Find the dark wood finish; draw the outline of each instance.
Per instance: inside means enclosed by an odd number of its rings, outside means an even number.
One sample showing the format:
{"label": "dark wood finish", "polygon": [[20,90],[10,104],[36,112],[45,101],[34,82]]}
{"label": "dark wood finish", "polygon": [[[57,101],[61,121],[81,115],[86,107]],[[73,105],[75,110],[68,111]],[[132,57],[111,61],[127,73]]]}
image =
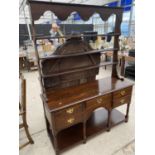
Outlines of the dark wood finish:
{"label": "dark wood finish", "polygon": [[108,133],[111,129],[111,111],[113,110],[109,109],[108,110],[108,118],[107,129]]}
{"label": "dark wood finish", "polygon": [[93,112],[93,110],[98,108],[99,107],[103,107],[101,106],[109,108],[110,106],[109,102],[110,104],[111,102],[112,94],[108,94],[100,97],[98,97],[97,98],[87,101],[86,104],[86,110],[92,110]]}
{"label": "dark wood finish", "polygon": [[[79,124],[72,126],[59,132],[57,136],[58,142],[58,147],[60,152],[63,151],[67,150],[68,148],[72,146],[73,148],[75,145],[75,144],[83,142],[83,129],[82,131],[83,126],[82,123],[79,123]],[[86,131],[88,140],[90,138],[92,138],[97,134],[99,135],[101,133],[107,130],[107,122],[108,114],[106,110],[104,109],[99,109],[95,111],[94,111],[90,118],[89,119],[86,124]],[[124,122],[124,115],[118,111],[117,110],[113,110],[111,114],[111,126],[113,127],[117,125],[121,122]]]}
{"label": "dark wood finish", "polygon": [[[107,130],[108,131],[115,125],[125,121],[128,122],[129,104],[130,104],[132,87],[133,83],[127,80],[122,81],[115,78],[108,78],[100,79],[74,87],[65,88],[58,91],[51,91],[47,92],[48,101],[44,104],[48,104],[44,107],[48,108],[48,112],[47,116],[53,117],[53,122],[55,125],[50,127],[57,133],[53,135],[54,139],[54,145],[57,151],[58,152],[67,148],[75,143],[81,142],[85,143],[88,137],[98,132]],[[122,105],[127,103],[127,111],[126,116],[117,111],[112,109]],[[77,132],[82,135],[77,136]],[[51,121],[50,117],[48,121]],[[70,135],[67,139],[67,137],[70,133]],[[124,100],[122,104],[122,99]],[[45,100],[43,96],[43,100]],[[115,113],[116,111],[116,117]]]}
{"label": "dark wood finish", "polygon": [[78,53],[74,53],[68,52],[72,54],[57,55],[59,54],[53,54],[47,57],[41,57],[40,60],[56,59],[61,58],[66,58],[71,57],[82,56],[88,54],[86,55],[90,54],[103,53],[105,53],[113,50],[117,50],[118,49],[110,48],[109,49],[95,50],[87,51]]}
{"label": "dark wood finish", "polygon": [[19,129],[24,128],[26,135],[28,139],[28,142],[25,143],[20,146],[19,149],[21,149],[29,144],[34,144],[34,142],[29,132],[27,122],[26,113],[27,115],[26,110],[26,80],[22,77],[24,76],[20,75],[20,90],[21,88],[20,97],[21,99],[19,103],[20,107],[19,111],[20,109],[19,117],[23,118],[22,119],[22,123],[20,124],[19,125]]}
{"label": "dark wood finish", "polygon": [[[92,54],[88,54],[76,56],[76,58],[72,57],[68,57],[55,59],[49,59],[41,61],[41,63],[43,82],[45,89],[53,88],[52,89],[58,88],[62,88],[67,87],[76,86],[80,84],[89,82],[90,81],[95,80],[95,77],[99,72],[100,57],[100,53],[94,53]],[[88,51],[93,50],[92,49],[89,44],[85,42],[80,38],[72,38],[68,40],[64,44],[58,47],[54,53],[56,55],[65,55],[77,53],[84,53]]]}
{"label": "dark wood finish", "polygon": [[[110,131],[111,127],[128,120],[130,100],[131,100],[132,83],[127,80],[122,81],[117,71],[119,43],[120,27],[122,19],[123,8],[112,8],[101,6],[83,5],[60,3],[29,1],[32,16],[33,34],[33,39],[35,43],[38,38],[35,34],[35,29],[34,20],[36,20],[47,10],[53,11],[60,20],[65,20],[72,12],[77,11],[80,15],[82,19],[86,20],[90,18],[93,14],[97,12],[103,20],[107,20],[112,14],[116,14],[115,29],[113,34],[114,38],[113,58],[112,62],[107,62],[102,64],[100,59],[101,53],[105,53],[111,49],[101,50],[93,50],[87,43],[82,40],[83,35],[70,36],[69,39],[66,35],[61,37],[66,38],[66,42],[57,48],[52,56],[40,58],[36,47],[36,54],[38,62],[38,66],[40,75],[40,80],[42,88],[42,92],[41,96],[43,101],[47,131],[55,150],[56,154],[57,155],[63,150],[80,142],[86,143],[87,138],[92,136],[102,131]],[[108,65],[112,65],[112,73],[111,77],[98,80],[96,80],[96,76],[99,72],[99,67]],[[114,108],[122,105],[127,104],[126,116],[114,109]],[[40,36],[44,38],[48,36]]]}
{"label": "dark wood finish", "polygon": [[48,10],[52,11],[58,18],[58,19],[62,20],[66,20],[71,13],[75,11],[79,13],[81,18],[87,21],[95,12],[99,13],[101,18],[105,21],[113,14],[115,14],[119,20],[123,20],[122,19],[123,8],[119,7],[108,7],[104,6],[86,5],[75,4],[63,3],[57,3],[41,1],[34,1],[30,0],[27,2],[29,2],[31,9],[32,16],[33,20],[38,20],[43,13]]}
{"label": "dark wood finish", "polygon": [[128,87],[123,89],[122,89],[114,92],[114,100],[122,97],[130,95],[131,97],[132,87]]}
{"label": "dark wood finish", "polygon": [[127,107],[125,119],[125,122],[128,122],[129,116],[129,114],[130,102],[128,102]]}
{"label": "dark wood finish", "polygon": [[72,70],[70,70],[62,72],[55,73],[48,75],[46,75],[42,74],[42,77],[45,78],[58,76],[68,74],[75,73],[83,71],[91,70],[97,68],[110,65],[116,64],[118,63],[112,62],[106,62],[98,65],[86,67],[79,68]]}
{"label": "dark wood finish", "polygon": [[62,129],[64,129],[71,126],[83,121],[82,113],[83,113],[82,109],[82,105],[80,103],[79,105],[73,106],[69,108],[64,109],[64,110],[56,112],[54,115],[55,125],[56,130],[58,131]]}
{"label": "dark wood finish", "polygon": [[48,102],[47,100],[48,107],[50,110],[50,112],[52,112],[66,108],[72,105],[76,105],[76,104],[94,99],[96,99],[96,97],[99,97],[113,92],[117,92],[113,94],[116,96],[118,92],[116,91],[122,91],[122,89],[126,89],[127,87],[127,90],[130,89],[133,84],[133,83],[128,80],[126,80],[122,81],[115,78],[108,77],[103,79],[93,81],[88,83],[82,84],[78,86],[67,88],[62,89],[57,91],[52,91],[47,92],[47,96]]}
{"label": "dark wood finish", "polygon": [[131,97],[132,96],[127,95],[129,96],[127,96],[113,100],[113,106],[114,108],[127,103],[130,103]]}
{"label": "dark wood finish", "polygon": [[122,56],[121,63],[121,76],[124,76],[125,68],[125,56]]}

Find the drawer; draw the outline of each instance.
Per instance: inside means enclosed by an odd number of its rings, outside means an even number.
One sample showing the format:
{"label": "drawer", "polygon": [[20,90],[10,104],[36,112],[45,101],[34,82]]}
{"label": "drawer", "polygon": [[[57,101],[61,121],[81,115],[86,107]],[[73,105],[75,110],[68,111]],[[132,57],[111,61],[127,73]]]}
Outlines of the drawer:
{"label": "drawer", "polygon": [[112,98],[112,94],[106,94],[108,95],[101,96],[86,102],[86,108],[87,110],[90,109],[88,110],[93,109],[91,110],[101,107],[110,107],[111,105]]}
{"label": "drawer", "polygon": [[72,106],[68,108],[66,108],[57,112],[54,114],[56,118],[57,117],[63,117],[70,116],[74,115],[78,113],[82,113],[82,104],[77,104],[79,105]]}
{"label": "drawer", "polygon": [[130,95],[131,96],[132,91],[132,87],[128,87],[117,91],[113,93],[113,98],[115,99],[119,98]]}
{"label": "drawer", "polygon": [[83,116],[81,114],[77,114],[75,115],[63,117],[55,117],[55,126],[57,131],[59,131],[66,128],[76,124],[82,122],[83,118],[82,120]]}
{"label": "drawer", "polygon": [[79,105],[72,106],[68,108],[66,108],[55,113],[54,116],[55,126],[57,130],[65,129],[66,128],[78,123],[82,121],[82,104],[77,104]]}
{"label": "drawer", "polygon": [[127,96],[119,98],[113,100],[113,107],[117,107],[127,103],[130,103],[131,99],[131,98],[130,94],[129,96]]}

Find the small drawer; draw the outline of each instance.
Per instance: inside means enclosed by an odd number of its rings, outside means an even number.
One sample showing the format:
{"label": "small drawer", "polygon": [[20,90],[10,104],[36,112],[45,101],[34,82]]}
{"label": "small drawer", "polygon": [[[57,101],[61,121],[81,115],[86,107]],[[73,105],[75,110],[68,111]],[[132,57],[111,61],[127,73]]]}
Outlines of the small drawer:
{"label": "small drawer", "polygon": [[57,131],[59,131],[66,128],[76,124],[82,122],[82,115],[76,114],[77,115],[72,116],[74,115],[70,116],[62,117],[55,117],[55,126]]}
{"label": "small drawer", "polygon": [[123,98],[118,98],[113,100],[113,107],[117,107],[127,103],[130,103],[131,99],[131,98],[130,94],[129,96],[121,97]]}
{"label": "small drawer", "polygon": [[101,107],[110,107],[111,105],[112,94],[106,94],[108,95],[101,96],[86,102],[86,109],[89,110],[87,109],[91,110],[89,109],[95,109]]}
{"label": "small drawer", "polygon": [[120,98],[126,96],[131,95],[132,91],[132,87],[129,87],[122,89],[115,92],[113,94],[114,99]]}
{"label": "small drawer", "polygon": [[68,108],[66,108],[55,113],[55,117],[64,117],[74,115],[77,113],[82,113],[82,104],[77,104],[79,105],[72,106]]}

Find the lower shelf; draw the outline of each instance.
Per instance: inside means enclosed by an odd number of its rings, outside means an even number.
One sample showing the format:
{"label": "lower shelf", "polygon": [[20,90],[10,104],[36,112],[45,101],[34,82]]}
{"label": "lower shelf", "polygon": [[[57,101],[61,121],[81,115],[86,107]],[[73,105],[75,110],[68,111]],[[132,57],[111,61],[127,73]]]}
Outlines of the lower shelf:
{"label": "lower shelf", "polygon": [[[60,151],[61,151],[72,146],[77,143],[82,141],[83,139],[83,124],[81,123],[76,125],[61,131],[58,135],[57,137],[58,143],[58,147]],[[102,108],[103,109],[98,109],[95,111],[93,113],[89,119],[88,119],[86,127],[87,138],[91,137],[98,133],[102,131],[102,132],[107,130],[107,120],[108,114],[106,110]],[[125,118],[124,114],[123,114],[117,110],[114,109],[112,112],[111,117],[111,125],[112,127],[121,123],[124,122]]]}

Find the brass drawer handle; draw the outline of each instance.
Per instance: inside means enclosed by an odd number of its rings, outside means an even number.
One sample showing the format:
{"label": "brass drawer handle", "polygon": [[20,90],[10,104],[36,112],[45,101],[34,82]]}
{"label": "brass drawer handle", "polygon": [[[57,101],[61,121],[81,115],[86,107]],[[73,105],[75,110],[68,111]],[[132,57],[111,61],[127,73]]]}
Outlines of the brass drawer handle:
{"label": "brass drawer handle", "polygon": [[66,110],[66,113],[71,114],[74,112],[74,108],[70,108]]}
{"label": "brass drawer handle", "polygon": [[95,101],[97,101],[97,103],[101,104],[102,102],[102,98],[99,98]]}
{"label": "brass drawer handle", "polygon": [[123,90],[123,92],[122,90],[120,94],[123,96],[124,96],[126,92]]}
{"label": "brass drawer handle", "polygon": [[72,124],[73,123],[75,119],[73,118],[71,118],[67,120],[67,123]]}
{"label": "brass drawer handle", "polygon": [[125,103],[125,99],[121,99],[120,102],[121,104]]}

